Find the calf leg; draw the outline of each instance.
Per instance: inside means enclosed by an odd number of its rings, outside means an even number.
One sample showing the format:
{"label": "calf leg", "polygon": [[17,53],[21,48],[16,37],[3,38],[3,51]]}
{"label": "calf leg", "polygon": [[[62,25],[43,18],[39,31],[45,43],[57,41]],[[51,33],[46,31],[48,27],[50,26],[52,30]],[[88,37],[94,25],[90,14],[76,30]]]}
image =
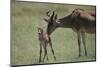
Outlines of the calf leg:
{"label": "calf leg", "polygon": [[48,55],[48,50],[47,49],[48,43],[46,43],[46,44],[47,56],[46,54],[47,58],[47,62],[49,60]]}
{"label": "calf leg", "polygon": [[44,52],[43,63],[45,58],[47,56],[48,59],[47,52],[47,44],[46,43],[42,46],[44,46]]}
{"label": "calf leg", "polygon": [[39,64],[41,62],[41,58],[42,50],[42,43],[40,43],[40,53],[39,60]]}

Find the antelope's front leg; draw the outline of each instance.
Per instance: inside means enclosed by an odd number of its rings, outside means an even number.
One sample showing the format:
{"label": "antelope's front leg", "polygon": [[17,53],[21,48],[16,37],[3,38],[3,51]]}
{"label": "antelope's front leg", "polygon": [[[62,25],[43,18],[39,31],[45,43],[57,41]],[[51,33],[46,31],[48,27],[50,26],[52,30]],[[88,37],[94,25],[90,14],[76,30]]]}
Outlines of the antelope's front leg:
{"label": "antelope's front leg", "polygon": [[50,36],[49,38],[49,44],[51,48],[52,53],[55,60],[56,60],[56,57],[52,46],[52,42]]}
{"label": "antelope's front leg", "polygon": [[81,55],[81,43],[80,36],[80,32],[77,32],[78,42],[79,54],[79,58]]}
{"label": "antelope's front leg", "polygon": [[85,52],[85,56],[87,56],[86,44],[85,35],[85,33],[81,33],[82,37],[82,40]]}

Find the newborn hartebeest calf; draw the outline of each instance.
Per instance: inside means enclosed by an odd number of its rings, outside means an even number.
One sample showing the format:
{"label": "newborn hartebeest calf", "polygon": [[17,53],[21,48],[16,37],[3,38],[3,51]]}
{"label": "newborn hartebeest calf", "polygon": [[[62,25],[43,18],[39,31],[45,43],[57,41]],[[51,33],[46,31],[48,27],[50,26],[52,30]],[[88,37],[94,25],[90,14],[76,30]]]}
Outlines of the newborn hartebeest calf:
{"label": "newborn hartebeest calf", "polygon": [[39,63],[42,62],[41,56],[42,52],[42,47],[44,50],[44,52],[43,63],[45,58],[47,55],[47,60],[49,60],[48,57],[47,53],[47,49],[48,43],[50,45],[51,49],[52,52],[55,60],[56,60],[56,59],[52,45],[51,39],[49,35],[48,37],[48,34],[45,32],[44,31],[41,27],[38,27],[38,33],[40,44],[40,50]]}

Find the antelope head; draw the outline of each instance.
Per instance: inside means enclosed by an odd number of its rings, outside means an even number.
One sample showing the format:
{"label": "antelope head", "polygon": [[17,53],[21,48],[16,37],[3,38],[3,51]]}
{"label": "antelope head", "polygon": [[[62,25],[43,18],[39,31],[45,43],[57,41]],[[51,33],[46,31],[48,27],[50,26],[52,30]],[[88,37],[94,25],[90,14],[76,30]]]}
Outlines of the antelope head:
{"label": "antelope head", "polygon": [[44,19],[47,23],[51,23],[56,24],[54,23],[59,23],[58,20],[58,18],[56,13],[57,12],[53,11],[50,10],[46,12],[46,17]]}
{"label": "antelope head", "polygon": [[50,10],[46,12],[46,17],[43,19],[48,23],[47,30],[48,35],[50,35],[57,27],[57,25],[61,22],[58,22],[58,18],[56,12],[54,11],[50,11]]}

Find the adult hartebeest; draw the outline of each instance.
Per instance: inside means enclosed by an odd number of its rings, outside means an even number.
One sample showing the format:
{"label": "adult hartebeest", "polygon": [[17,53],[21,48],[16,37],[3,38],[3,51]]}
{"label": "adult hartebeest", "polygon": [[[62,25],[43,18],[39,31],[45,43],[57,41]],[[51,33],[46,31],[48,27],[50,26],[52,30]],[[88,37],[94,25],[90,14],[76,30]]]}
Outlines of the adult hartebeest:
{"label": "adult hartebeest", "polygon": [[44,30],[40,27],[38,27],[38,35],[40,43],[40,50],[39,63],[43,60],[41,58],[42,51],[42,47],[44,49],[44,53],[43,62],[44,62],[46,56],[47,56],[47,60],[49,60],[48,57],[47,53],[47,49],[48,43],[51,48],[51,50],[53,54],[55,61],[56,59],[52,45],[51,39],[45,31],[44,33]]}
{"label": "adult hartebeest", "polygon": [[85,40],[85,33],[95,33],[96,31],[96,16],[95,12],[88,12],[83,9],[78,8],[74,10],[73,10],[71,14],[62,18],[58,19],[57,16],[57,15],[54,10],[51,15],[51,11],[50,10],[46,13],[47,15],[47,17],[43,19],[47,22],[48,22],[47,31],[48,35],[52,35],[51,34],[55,29],[59,27],[66,28],[72,28],[77,34],[78,40],[77,38],[78,42],[79,52],[79,56],[81,56],[81,48],[80,43],[81,45],[81,39],[80,39],[82,36],[82,40],[84,47],[85,51],[85,55],[87,55],[86,47]]}

